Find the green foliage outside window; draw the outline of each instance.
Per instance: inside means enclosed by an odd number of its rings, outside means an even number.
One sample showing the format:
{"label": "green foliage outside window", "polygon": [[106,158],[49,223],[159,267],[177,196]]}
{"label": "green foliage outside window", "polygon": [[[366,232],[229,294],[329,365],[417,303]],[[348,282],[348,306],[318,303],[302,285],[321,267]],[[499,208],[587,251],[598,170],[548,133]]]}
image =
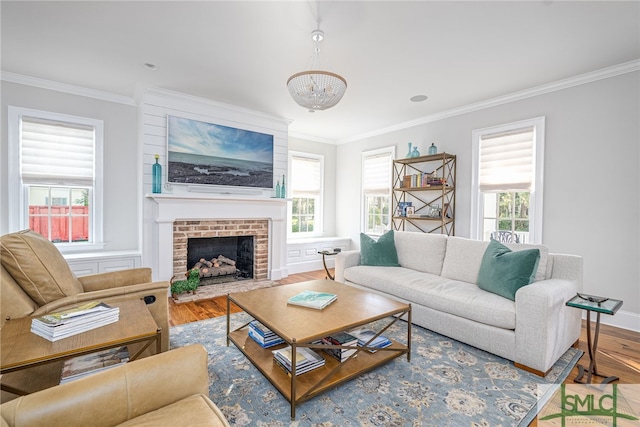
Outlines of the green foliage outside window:
{"label": "green foliage outside window", "polygon": [[380,197],[382,196],[368,196],[367,199],[368,210],[367,215],[367,226],[366,228],[367,232],[377,232],[389,229],[390,215],[390,201],[388,196]]}
{"label": "green foliage outside window", "polygon": [[499,214],[498,223],[498,230],[522,232],[529,232],[529,202],[530,192],[509,192],[499,194],[498,203],[498,210]]}
{"label": "green foliage outside window", "polygon": [[292,203],[292,233],[306,233],[314,231],[315,219],[315,198],[294,197]]}

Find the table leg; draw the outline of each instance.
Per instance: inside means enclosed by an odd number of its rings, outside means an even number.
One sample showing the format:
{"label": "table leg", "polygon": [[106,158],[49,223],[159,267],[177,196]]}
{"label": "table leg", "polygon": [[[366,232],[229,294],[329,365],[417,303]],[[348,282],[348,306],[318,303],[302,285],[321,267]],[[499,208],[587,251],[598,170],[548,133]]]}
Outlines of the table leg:
{"label": "table leg", "polygon": [[[590,359],[588,370],[585,372],[585,368],[581,365],[578,365],[579,372],[577,377],[573,381],[584,384],[591,384],[593,376],[598,376],[605,379],[600,384],[607,384],[611,382],[619,380],[619,378],[615,376],[611,376],[607,377],[597,372],[596,358],[600,324],[600,312],[596,312],[596,324],[594,336],[592,342],[591,335],[591,331],[590,324],[591,326],[590,311],[587,311],[587,336],[588,352]],[[581,381],[585,373],[587,372],[587,377],[585,381]]]}
{"label": "table leg", "polygon": [[291,402],[290,400],[291,406],[291,420],[294,421],[295,419],[296,391],[296,369],[297,359],[296,355],[297,351],[296,341],[294,340],[291,345]]}
{"label": "table leg", "polygon": [[326,257],[325,253],[322,253],[322,258],[324,269],[326,273],[326,279],[335,280],[335,277],[331,275],[328,269],[326,262]]}
{"label": "table leg", "polygon": [[230,324],[230,299],[228,293],[227,296],[227,313],[226,336],[226,345],[228,348],[229,344]]}

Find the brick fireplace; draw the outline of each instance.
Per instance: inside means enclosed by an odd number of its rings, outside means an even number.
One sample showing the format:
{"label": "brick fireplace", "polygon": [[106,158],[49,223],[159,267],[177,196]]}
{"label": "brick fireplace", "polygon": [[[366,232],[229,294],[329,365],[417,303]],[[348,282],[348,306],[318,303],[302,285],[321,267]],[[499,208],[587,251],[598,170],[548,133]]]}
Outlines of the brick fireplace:
{"label": "brick fireplace", "polygon": [[206,238],[240,236],[253,236],[254,247],[253,270],[255,279],[268,279],[269,239],[269,221],[264,219],[228,219],[226,220],[176,220],[173,224],[173,276],[182,276],[189,267],[187,263],[187,243],[189,238]]}
{"label": "brick fireplace", "polygon": [[170,280],[173,276],[185,274],[187,267],[186,254],[188,238],[241,235],[254,235],[254,278],[277,280],[288,276],[286,261],[286,199],[225,194],[178,193],[147,194],[148,208],[148,215],[144,225],[143,257],[146,265],[152,268],[154,280]]}

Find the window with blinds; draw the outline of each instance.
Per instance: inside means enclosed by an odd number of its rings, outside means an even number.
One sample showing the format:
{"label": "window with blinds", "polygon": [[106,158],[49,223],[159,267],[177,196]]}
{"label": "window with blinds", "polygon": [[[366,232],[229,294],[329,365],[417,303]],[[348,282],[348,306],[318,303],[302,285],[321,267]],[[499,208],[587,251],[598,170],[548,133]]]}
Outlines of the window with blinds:
{"label": "window with blinds", "polygon": [[27,183],[39,183],[92,186],[94,181],[95,163],[94,149],[94,127],[70,123],[58,122],[30,117],[23,117],[21,125],[21,150],[20,161],[22,182]]}
{"label": "window with blinds", "polygon": [[391,211],[392,164],[394,157],[394,148],[390,147],[382,149],[364,152],[362,156],[362,183],[363,205],[363,233],[372,235],[380,235],[390,229]]}
{"label": "window with blinds", "polygon": [[544,131],[544,117],[538,118],[473,132],[473,154],[474,178],[472,206],[472,235],[481,240],[497,239],[505,242],[528,243],[540,243],[542,224],[542,187]]}
{"label": "window with blinds", "polygon": [[18,190],[10,194],[10,199],[20,206],[18,219],[13,221],[12,228],[30,228],[58,244],[63,251],[66,246],[91,245],[98,243],[102,238],[99,208],[101,211],[101,161],[102,121],[14,107],[9,107],[9,152],[16,166],[9,171],[9,178]]}
{"label": "window with blinds", "polygon": [[323,177],[323,156],[311,154],[291,152],[289,158],[290,172],[289,189],[292,200],[290,218],[291,225],[289,229],[292,236],[306,236],[320,234],[322,230],[321,222]]}
{"label": "window with blinds", "polygon": [[535,176],[534,167],[535,158],[534,153],[534,127],[528,127],[507,132],[483,135],[480,139],[479,180],[480,191],[485,192],[511,190],[532,190]]}

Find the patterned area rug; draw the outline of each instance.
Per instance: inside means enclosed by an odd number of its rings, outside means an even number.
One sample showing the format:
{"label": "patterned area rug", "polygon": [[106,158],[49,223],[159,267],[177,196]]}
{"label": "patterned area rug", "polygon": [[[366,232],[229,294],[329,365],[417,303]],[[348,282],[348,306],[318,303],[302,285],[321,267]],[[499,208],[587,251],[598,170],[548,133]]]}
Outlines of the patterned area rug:
{"label": "patterned area rug", "polygon": [[195,294],[185,293],[178,295],[177,299],[174,297],[174,302],[178,304],[182,303],[208,299],[220,296],[226,295],[229,293],[239,292],[269,287],[278,286],[278,282],[270,280],[242,280],[238,281],[234,281],[214,284],[203,286],[199,286]]}
{"label": "patterned area rug", "polygon": [[[171,349],[198,342],[206,346],[209,356],[210,397],[220,408],[232,426],[421,426],[471,426],[478,427],[501,426],[527,426],[536,415],[538,399],[545,403],[551,396],[554,383],[563,383],[583,352],[571,347],[555,365],[547,377],[542,378],[514,367],[512,362],[416,326],[412,330],[412,353],[411,362],[401,357],[297,406],[295,422],[290,420],[290,405],[233,344],[226,348],[226,317],[220,317],[173,327],[170,331]],[[386,331],[385,335],[402,341],[406,333],[406,324],[399,322]],[[232,328],[240,326],[249,319],[245,312],[232,315]]]}

